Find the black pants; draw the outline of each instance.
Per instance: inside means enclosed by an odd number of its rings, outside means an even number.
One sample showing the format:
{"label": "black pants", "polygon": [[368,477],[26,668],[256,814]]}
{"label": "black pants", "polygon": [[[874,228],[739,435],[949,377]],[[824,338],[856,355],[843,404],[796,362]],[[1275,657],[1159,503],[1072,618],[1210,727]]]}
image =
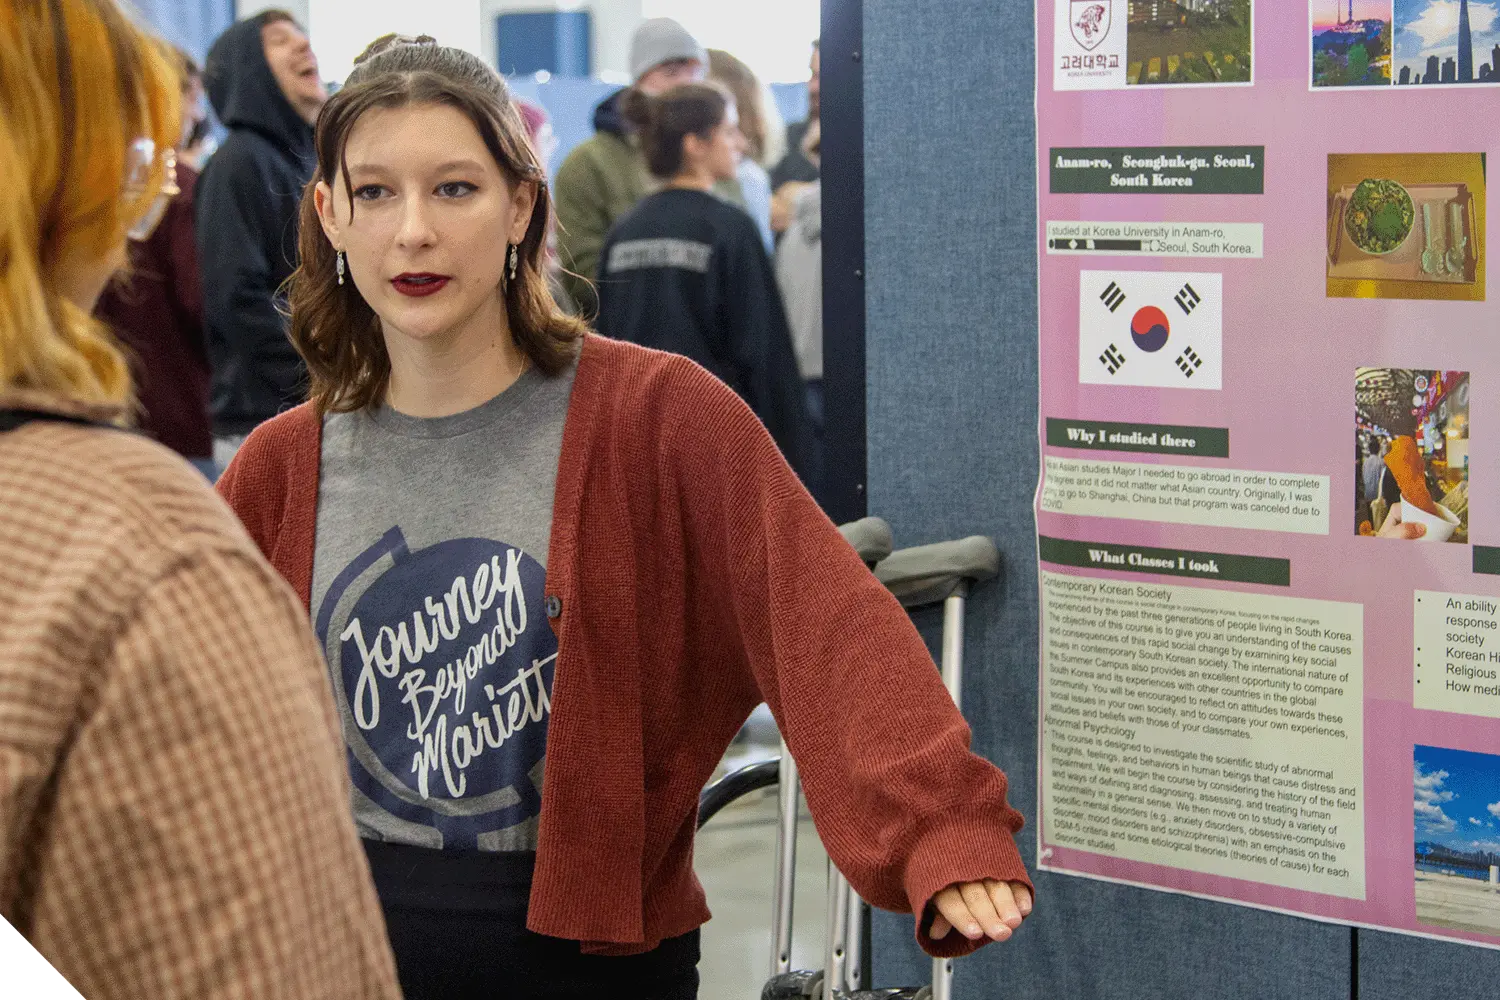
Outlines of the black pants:
{"label": "black pants", "polygon": [[699,932],[668,940],[649,953],[630,956],[582,955],[579,943],[535,934],[525,929],[532,857],[471,852],[436,851],[366,841],[405,1000],[696,1000],[698,993]]}

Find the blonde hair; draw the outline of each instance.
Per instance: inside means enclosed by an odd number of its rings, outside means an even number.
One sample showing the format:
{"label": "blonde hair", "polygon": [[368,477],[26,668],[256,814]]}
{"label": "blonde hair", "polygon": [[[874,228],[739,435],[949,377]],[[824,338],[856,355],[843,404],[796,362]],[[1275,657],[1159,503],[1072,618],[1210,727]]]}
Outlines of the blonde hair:
{"label": "blonde hair", "polygon": [[746,138],[751,159],[766,166],[780,159],[785,149],[784,133],[785,125],[768,86],[764,85],[746,63],[724,50],[709,49],[708,78],[727,87],[734,98],[738,110],[740,129]]}
{"label": "blonde hair", "polygon": [[130,398],[129,370],[106,328],[58,287],[65,262],[106,262],[122,251],[129,227],[144,213],[161,187],[164,167],[159,156],[142,190],[125,195],[127,147],[139,138],[151,139],[159,151],[174,146],[180,130],[178,76],[164,46],[132,24],[112,0],[0,0],[0,179],[0,320],[0,390],[35,389],[88,403],[119,404]]}

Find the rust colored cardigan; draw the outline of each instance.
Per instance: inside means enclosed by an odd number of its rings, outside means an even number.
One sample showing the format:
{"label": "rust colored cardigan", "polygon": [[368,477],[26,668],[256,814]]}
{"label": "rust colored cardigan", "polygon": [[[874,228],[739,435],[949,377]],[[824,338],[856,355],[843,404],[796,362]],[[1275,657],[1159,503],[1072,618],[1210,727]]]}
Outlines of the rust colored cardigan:
{"label": "rust colored cardigan", "polygon": [[[691,862],[697,798],[733,736],[756,703],[767,701],[799,764],[807,800],[829,854],[865,899],[888,910],[925,913],[917,937],[929,954],[958,955],[977,947],[954,933],[938,942],[928,936],[931,897],[951,883],[989,878],[1030,883],[1013,838],[1023,819],[1006,801],[1006,776],[969,750],[970,733],[904,610],[871,575],[798,481],[755,416],[731,390],[686,359],[590,335],[584,342],[562,441],[546,587],[559,641],[529,928],[541,934],[582,941],[591,953],[634,953],[696,928],[710,917]],[[218,486],[269,559],[309,603],[319,482],[321,421],[306,404],[263,425],[250,436]]]}

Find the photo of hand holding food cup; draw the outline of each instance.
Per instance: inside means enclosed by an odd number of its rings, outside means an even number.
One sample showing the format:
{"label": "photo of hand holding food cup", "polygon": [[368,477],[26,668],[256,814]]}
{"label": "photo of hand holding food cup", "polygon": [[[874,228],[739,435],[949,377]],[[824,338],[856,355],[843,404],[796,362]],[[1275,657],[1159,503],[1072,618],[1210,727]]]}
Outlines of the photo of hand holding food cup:
{"label": "photo of hand holding food cup", "polygon": [[1426,466],[1414,438],[1405,435],[1394,438],[1384,459],[1384,464],[1400,490],[1400,503],[1389,511],[1378,537],[1447,541],[1461,524],[1450,509],[1434,502],[1426,482]]}
{"label": "photo of hand holding food cup", "polygon": [[1405,540],[1468,543],[1469,407],[1469,375],[1465,372],[1361,367],[1356,374],[1356,532],[1362,536]]}

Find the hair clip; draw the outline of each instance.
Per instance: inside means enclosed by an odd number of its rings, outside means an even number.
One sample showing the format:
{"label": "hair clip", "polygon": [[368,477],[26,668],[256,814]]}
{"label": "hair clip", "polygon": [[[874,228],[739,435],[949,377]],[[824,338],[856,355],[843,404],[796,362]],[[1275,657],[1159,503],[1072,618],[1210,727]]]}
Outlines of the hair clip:
{"label": "hair clip", "polygon": [[397,47],[410,45],[421,46],[436,46],[440,44],[433,36],[427,35],[412,36],[396,33],[389,33],[378,38],[370,43],[366,48],[354,61],[354,65],[359,65],[372,58]]}

